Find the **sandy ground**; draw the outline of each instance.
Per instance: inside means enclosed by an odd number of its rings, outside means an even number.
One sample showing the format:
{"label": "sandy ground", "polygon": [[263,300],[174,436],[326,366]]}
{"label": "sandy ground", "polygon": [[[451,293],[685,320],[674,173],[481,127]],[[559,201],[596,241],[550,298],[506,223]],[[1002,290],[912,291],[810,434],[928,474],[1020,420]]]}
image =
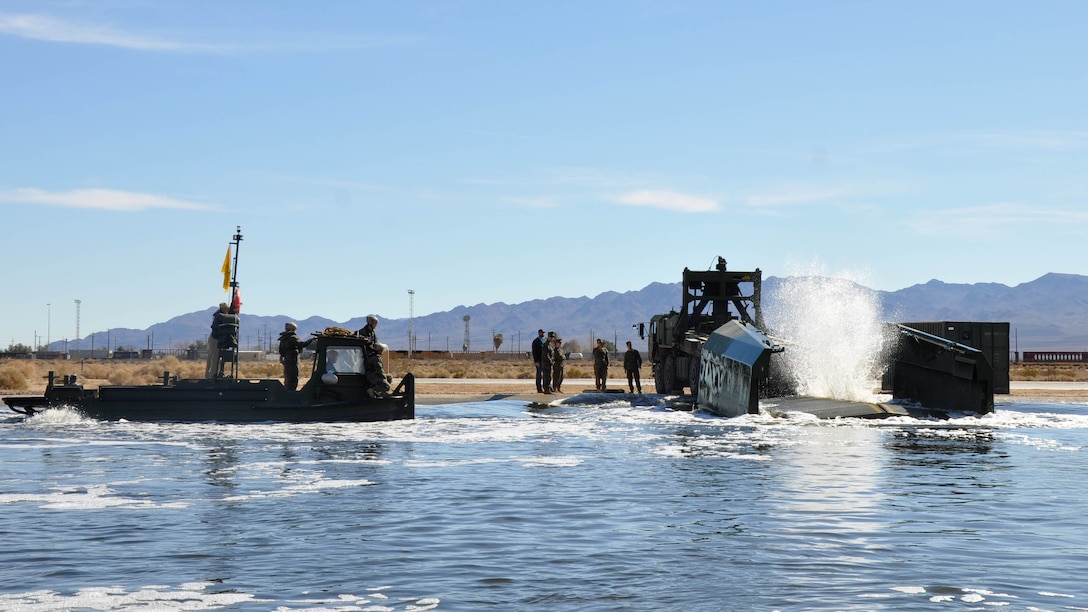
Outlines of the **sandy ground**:
{"label": "sandy ground", "polygon": [[[421,379],[416,379],[416,404],[425,405],[505,399],[542,403],[546,403],[581,393],[594,391],[594,381],[590,379],[568,379],[563,383],[562,393],[554,394],[536,394],[535,381],[530,379]],[[622,387],[617,383],[614,389],[622,391],[628,390],[624,379]],[[644,391],[651,394],[654,390],[652,382]]]}
{"label": "sandy ground", "polygon": [[[508,399],[544,403],[585,392],[594,392],[594,381],[590,379],[575,379],[564,382],[563,394],[547,395],[535,394],[535,381],[511,379],[416,379],[417,404],[426,405],[501,399]],[[1010,394],[995,394],[995,403],[1022,402],[1027,403],[1062,403],[1081,401],[1088,402],[1088,382],[1014,381],[1010,384]],[[627,392],[626,381],[616,380],[610,388],[623,392]],[[646,393],[654,393],[653,379],[643,386]]]}

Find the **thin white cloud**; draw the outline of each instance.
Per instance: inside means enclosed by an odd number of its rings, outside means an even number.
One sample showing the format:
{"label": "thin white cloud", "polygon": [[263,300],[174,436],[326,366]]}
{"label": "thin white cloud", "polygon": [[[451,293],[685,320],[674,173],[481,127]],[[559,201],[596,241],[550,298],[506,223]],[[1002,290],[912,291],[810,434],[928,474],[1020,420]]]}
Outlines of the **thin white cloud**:
{"label": "thin white cloud", "polygon": [[105,210],[121,212],[137,212],[147,210],[158,209],[211,210],[211,206],[150,194],[104,189],[86,189],[63,192],[49,192],[34,188],[22,188],[6,191],[0,191],[0,202],[21,204],[42,205],[75,208]]}
{"label": "thin white cloud", "polygon": [[0,33],[23,38],[53,42],[100,45],[148,51],[187,52],[209,53],[226,51],[224,47],[189,43],[135,34],[118,30],[109,26],[68,21],[45,15],[21,14],[0,14]]}
{"label": "thin white cloud", "polygon": [[47,15],[33,14],[0,14],[0,34],[51,42],[109,46],[141,51],[206,54],[227,54],[238,53],[330,51],[360,48],[403,46],[419,42],[413,37],[358,35],[346,37],[325,33],[303,34],[294,31],[289,35],[269,34],[264,41],[216,44],[188,41],[160,35],[132,33],[112,26],[62,19]]}
{"label": "thin white cloud", "polygon": [[633,206],[643,206],[688,213],[698,213],[715,212],[721,209],[718,202],[712,199],[663,190],[640,190],[631,192],[615,197],[614,201],[621,204]]}

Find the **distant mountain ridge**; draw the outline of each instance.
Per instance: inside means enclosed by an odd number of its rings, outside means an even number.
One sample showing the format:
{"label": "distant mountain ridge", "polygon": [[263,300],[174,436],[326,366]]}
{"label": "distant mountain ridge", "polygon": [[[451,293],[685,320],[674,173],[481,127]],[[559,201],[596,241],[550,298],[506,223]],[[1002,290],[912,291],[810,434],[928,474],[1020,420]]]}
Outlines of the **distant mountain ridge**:
{"label": "distant mountain ridge", "polygon": [[[554,330],[587,348],[591,337],[600,337],[622,346],[627,339],[644,348],[633,325],[649,321],[650,317],[680,307],[681,283],[651,283],[641,290],[624,292],[607,291],[594,297],[553,297],[514,304],[498,303],[456,307],[452,310],[414,317],[415,349],[461,352],[465,334],[465,316],[469,316],[469,351],[493,351],[493,332],[504,335],[500,350],[528,350],[537,329]],[[936,280],[892,292],[877,291],[886,321],[986,321],[1009,322],[1013,351],[1064,350],[1088,351],[1088,276],[1050,273],[1035,280],[1012,287],[996,283],[951,284]],[[108,347],[177,348],[207,338],[214,308],[183,314],[143,330],[116,328],[81,338],[81,348]],[[285,315],[265,316],[243,312],[240,342],[242,349],[273,348],[285,322],[295,320],[303,337],[332,325],[356,331],[364,325],[366,313],[344,322],[316,316],[298,320]],[[382,320],[378,329],[380,339],[394,350],[407,349],[409,319],[387,319],[376,313]],[[770,276],[763,281],[763,303],[766,311],[773,310],[785,279]],[[64,349],[63,342],[52,342],[53,350]]]}

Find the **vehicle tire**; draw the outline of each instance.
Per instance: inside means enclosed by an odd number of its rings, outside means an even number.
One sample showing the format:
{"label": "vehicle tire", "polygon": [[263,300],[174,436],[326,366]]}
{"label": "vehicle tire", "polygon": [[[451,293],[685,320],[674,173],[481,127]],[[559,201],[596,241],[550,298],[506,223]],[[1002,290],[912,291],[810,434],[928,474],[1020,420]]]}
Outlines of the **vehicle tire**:
{"label": "vehicle tire", "polygon": [[657,393],[662,394],[670,394],[675,392],[675,370],[674,357],[670,354],[659,360],[655,366],[655,385]]}
{"label": "vehicle tire", "polygon": [[664,359],[656,360],[652,365],[652,369],[654,377],[655,391],[658,394],[666,394],[664,375]]}
{"label": "vehicle tire", "polygon": [[690,359],[688,377],[691,394],[694,400],[698,402],[698,391],[700,372],[701,359],[700,355],[697,354]]}

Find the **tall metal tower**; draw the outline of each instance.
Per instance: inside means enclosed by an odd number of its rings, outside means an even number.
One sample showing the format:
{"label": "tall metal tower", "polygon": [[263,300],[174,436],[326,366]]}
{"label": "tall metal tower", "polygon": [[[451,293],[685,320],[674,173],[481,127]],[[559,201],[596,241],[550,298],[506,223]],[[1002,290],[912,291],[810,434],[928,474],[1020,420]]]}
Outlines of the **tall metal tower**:
{"label": "tall metal tower", "polygon": [[76,317],[75,348],[78,353],[80,346],[80,311],[81,299],[76,299],[74,300],[76,307]]}
{"label": "tall metal tower", "polygon": [[463,318],[465,325],[464,339],[462,351],[466,353],[469,351],[470,343],[470,333],[469,326],[470,316],[466,314]]}

